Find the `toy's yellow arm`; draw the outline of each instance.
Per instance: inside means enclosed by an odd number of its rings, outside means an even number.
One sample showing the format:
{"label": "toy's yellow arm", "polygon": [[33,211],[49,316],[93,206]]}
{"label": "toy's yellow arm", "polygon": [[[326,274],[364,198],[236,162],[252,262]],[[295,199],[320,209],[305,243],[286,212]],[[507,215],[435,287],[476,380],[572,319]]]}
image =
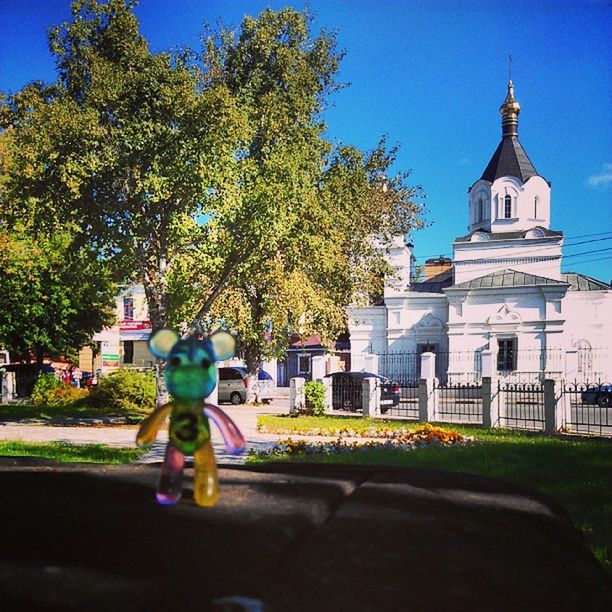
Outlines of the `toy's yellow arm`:
{"label": "toy's yellow arm", "polygon": [[169,403],[155,409],[142,423],[137,434],[136,442],[138,446],[146,446],[152,444],[155,439],[159,429],[170,412],[173,404]]}

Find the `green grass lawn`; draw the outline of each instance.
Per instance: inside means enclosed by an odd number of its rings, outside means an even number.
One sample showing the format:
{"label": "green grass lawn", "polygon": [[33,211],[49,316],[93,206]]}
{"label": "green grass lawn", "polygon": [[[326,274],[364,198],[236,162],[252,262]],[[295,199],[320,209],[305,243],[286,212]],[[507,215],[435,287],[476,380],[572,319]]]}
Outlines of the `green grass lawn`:
{"label": "green grass lawn", "polygon": [[[609,483],[612,472],[612,440],[574,439],[530,434],[501,429],[490,429],[445,425],[444,427],[476,438],[477,444],[463,446],[422,448],[414,451],[373,449],[351,454],[334,455],[324,454],[263,457],[250,457],[249,462],[281,461],[406,466],[452,470],[498,478],[532,487],[548,495],[567,509],[577,527],[583,531],[595,555],[608,569],[612,569],[612,491]],[[388,429],[413,429],[417,425],[360,418],[308,417],[289,417],[262,415],[257,418],[259,430],[287,435],[302,433],[313,433],[336,436],[343,431],[364,433],[370,437],[383,434]]]}
{"label": "green grass lawn", "polygon": [[77,445],[60,442],[38,443],[19,441],[0,441],[0,456],[21,457],[39,457],[64,462],[80,462],[114,464],[122,464],[131,462],[137,459],[142,455],[142,451],[138,449],[110,447],[102,444]]}
{"label": "green grass lawn", "polygon": [[35,419],[50,420],[56,418],[91,418],[114,417],[125,417],[137,422],[143,419],[151,410],[137,411],[121,411],[116,409],[106,408],[97,408],[76,404],[61,406],[39,406],[32,404],[7,404],[5,405],[0,405],[0,421],[11,422],[27,419]]}
{"label": "green grass lawn", "polygon": [[290,435],[294,434],[339,436],[340,435],[366,435],[374,438],[377,434],[384,436],[386,431],[391,430],[397,431],[407,429],[406,423],[399,421],[353,417],[305,416],[290,417],[281,415],[258,415],[258,430],[262,432],[275,433]]}

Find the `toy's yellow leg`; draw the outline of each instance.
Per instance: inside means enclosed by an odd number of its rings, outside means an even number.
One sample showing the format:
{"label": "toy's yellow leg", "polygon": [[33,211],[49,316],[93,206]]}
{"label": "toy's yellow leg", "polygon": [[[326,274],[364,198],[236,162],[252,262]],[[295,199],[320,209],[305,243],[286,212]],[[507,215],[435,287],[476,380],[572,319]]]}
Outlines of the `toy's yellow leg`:
{"label": "toy's yellow leg", "polygon": [[210,507],[217,503],[219,496],[219,489],[216,463],[211,442],[208,440],[203,446],[194,453],[194,467],[195,471],[194,496],[196,503],[202,506]]}

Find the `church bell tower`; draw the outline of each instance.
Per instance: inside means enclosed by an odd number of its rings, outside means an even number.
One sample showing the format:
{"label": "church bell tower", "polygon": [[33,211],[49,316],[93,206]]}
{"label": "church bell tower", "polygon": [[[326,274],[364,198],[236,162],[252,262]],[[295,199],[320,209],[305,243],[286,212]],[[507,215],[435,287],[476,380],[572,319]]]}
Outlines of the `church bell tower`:
{"label": "church bell tower", "polygon": [[546,179],[539,175],[520,142],[518,136],[518,117],[521,111],[521,106],[515,97],[513,81],[507,83],[507,94],[500,108],[502,128],[501,140],[480,178],[468,189],[469,231],[468,235],[456,239],[453,244],[454,283],[458,284],[506,270],[514,272],[524,272],[535,276],[556,279],[561,277],[560,267],[563,238],[562,233],[550,230],[550,185]]}
{"label": "church bell tower", "polygon": [[469,190],[469,231],[473,232],[478,230],[495,233],[527,230],[537,227],[549,229],[550,223],[550,185],[543,177],[539,175],[518,139],[518,118],[521,107],[514,94],[514,83],[510,80],[507,86],[507,95],[500,108],[502,120],[502,139],[480,178]]}

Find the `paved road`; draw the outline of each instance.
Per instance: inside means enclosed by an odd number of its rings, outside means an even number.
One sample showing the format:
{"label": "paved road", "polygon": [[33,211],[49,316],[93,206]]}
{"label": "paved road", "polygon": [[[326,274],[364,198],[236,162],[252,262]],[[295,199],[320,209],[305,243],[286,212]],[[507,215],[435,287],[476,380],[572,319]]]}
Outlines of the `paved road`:
{"label": "paved road", "polygon": [[[75,444],[90,444],[101,443],[117,447],[134,447],[137,426],[109,427],[73,426],[69,427],[5,423],[0,423],[0,440],[21,440],[33,442],[41,442],[60,441]],[[212,426],[212,438],[218,463],[224,465],[243,464],[249,449],[258,449],[270,447],[279,436],[268,434],[260,434],[256,428],[256,419],[258,414],[278,414],[287,413],[289,408],[288,399],[282,398],[270,405],[258,406],[249,406],[225,404],[221,406],[240,428],[247,442],[247,453],[239,456],[233,456],[226,453],[222,437],[216,427]],[[141,461],[145,463],[162,461],[167,438],[167,431],[160,431],[156,442]]]}

